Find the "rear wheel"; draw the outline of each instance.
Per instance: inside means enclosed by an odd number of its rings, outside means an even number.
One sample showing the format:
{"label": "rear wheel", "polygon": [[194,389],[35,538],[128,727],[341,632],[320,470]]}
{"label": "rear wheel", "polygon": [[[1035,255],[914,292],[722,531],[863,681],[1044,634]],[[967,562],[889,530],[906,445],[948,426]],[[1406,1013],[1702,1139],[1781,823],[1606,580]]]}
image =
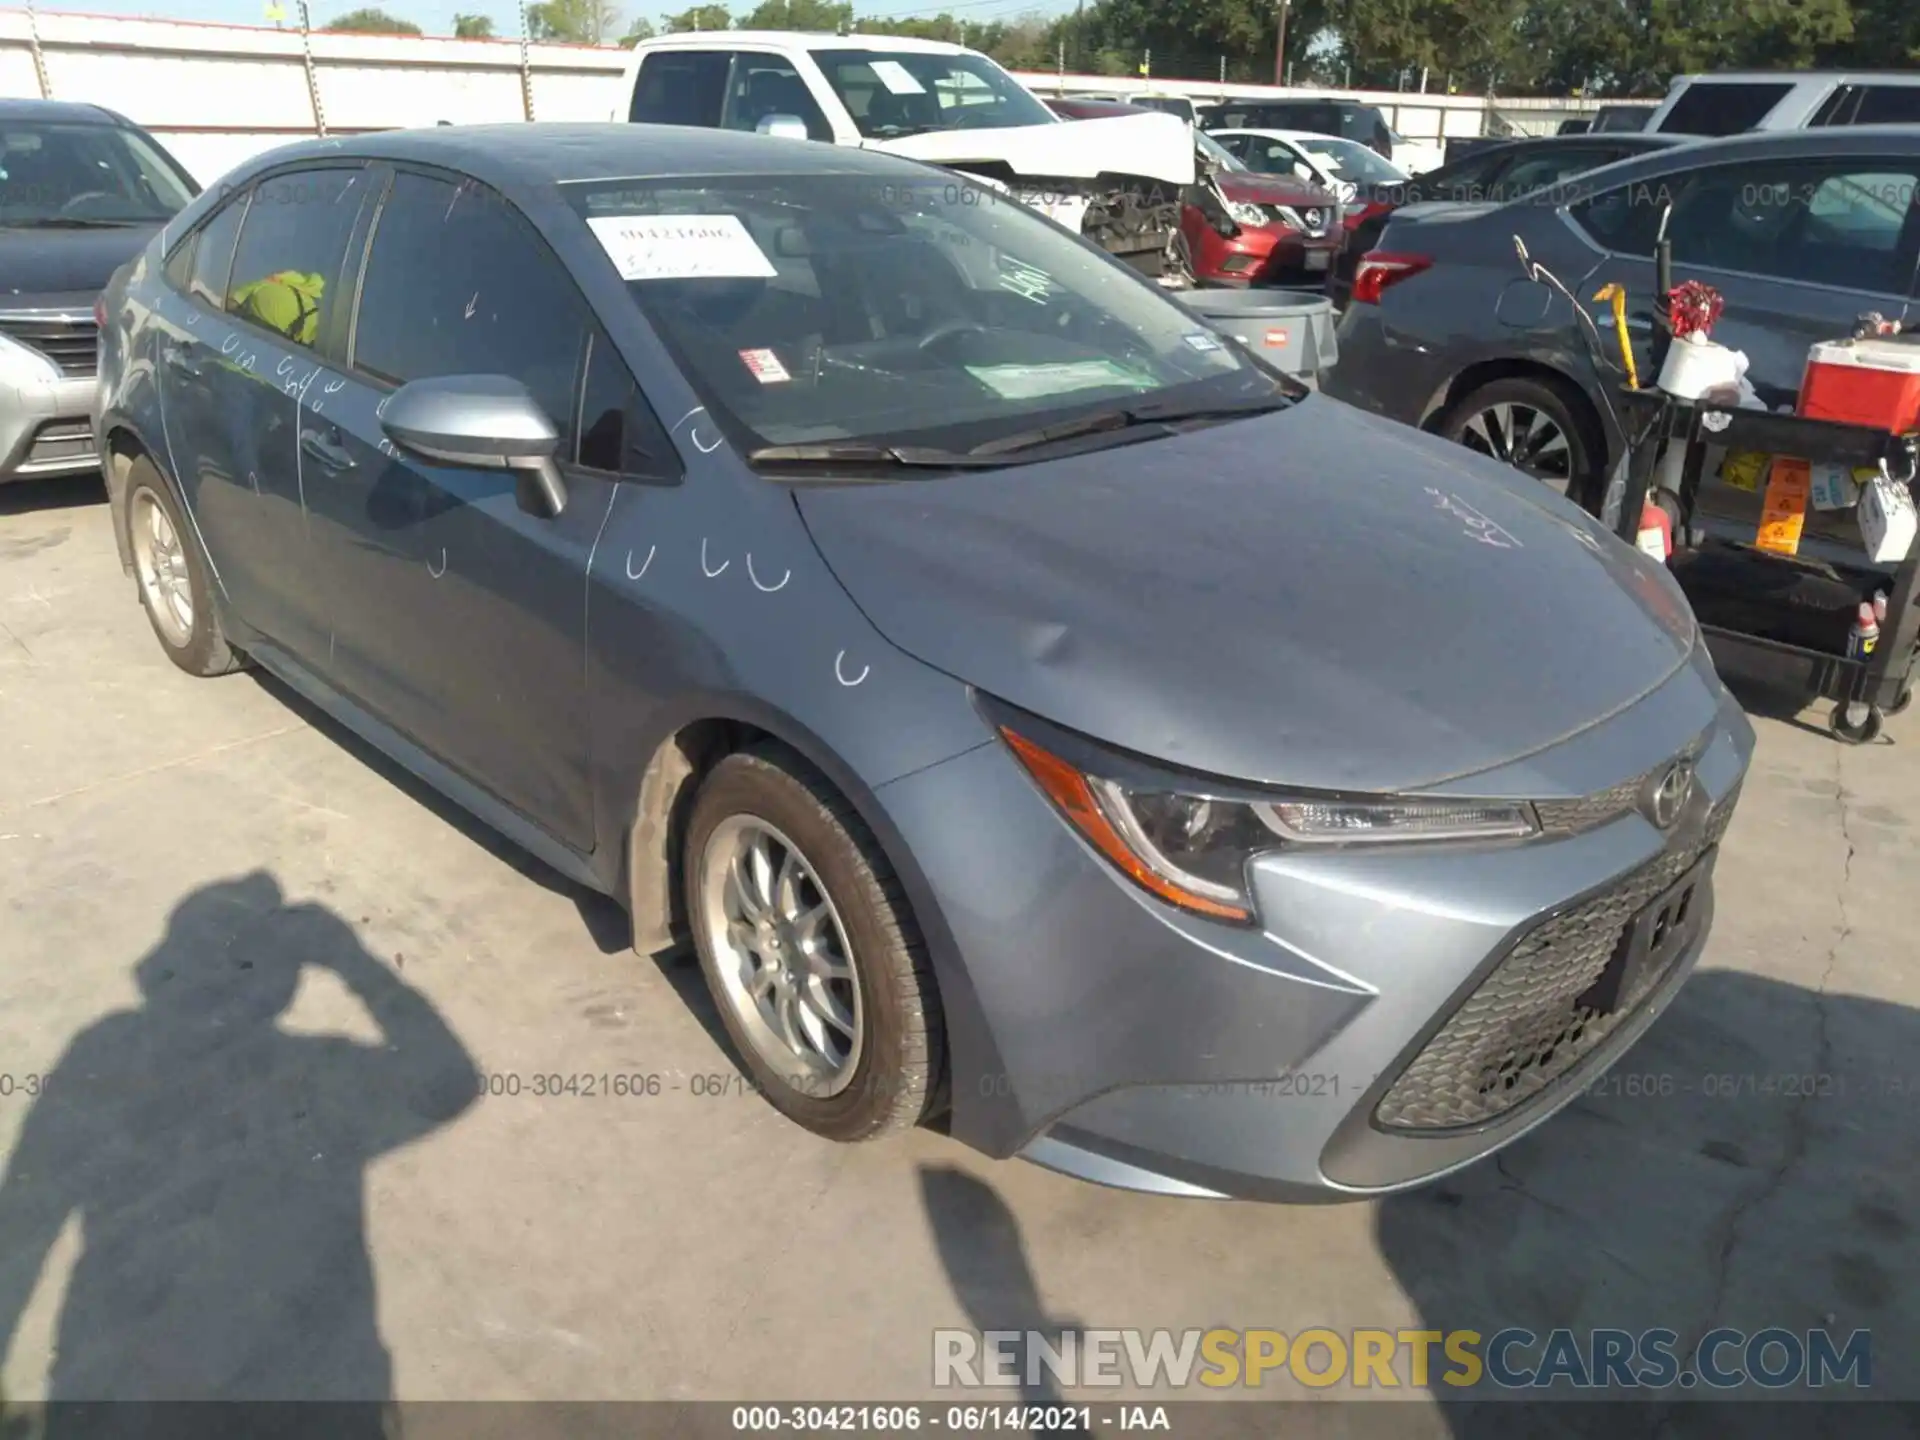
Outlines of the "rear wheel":
{"label": "rear wheel", "polygon": [[214,606],[210,573],[168,485],[150,460],[140,456],[130,466],[124,500],[128,530],[140,598],[155,633],[170,661],[189,674],[206,678],[241,668],[243,659],[226,640]]}
{"label": "rear wheel", "polygon": [[690,817],[684,855],[688,914],[702,969],[727,1031],[756,1084],[777,1109],[815,1134],[838,1141],[862,1141],[915,1125],[927,1115],[939,1086],[945,1052],[941,1009],[932,970],[902,890],[873,837],[847,802],[789,751],[772,746],[726,757],[703,782]]}
{"label": "rear wheel", "polygon": [[1518,469],[1579,503],[1585,499],[1600,463],[1584,427],[1566,399],[1554,388],[1537,380],[1517,377],[1494,381],[1471,392],[1450,410],[1438,430],[1442,436]]}

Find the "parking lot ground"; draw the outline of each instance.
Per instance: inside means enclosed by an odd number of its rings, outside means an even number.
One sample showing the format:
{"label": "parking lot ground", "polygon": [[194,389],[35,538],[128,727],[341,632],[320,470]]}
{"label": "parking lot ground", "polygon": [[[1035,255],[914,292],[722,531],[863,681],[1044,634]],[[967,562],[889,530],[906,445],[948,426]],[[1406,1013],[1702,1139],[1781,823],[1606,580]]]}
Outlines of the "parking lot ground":
{"label": "parking lot ground", "polygon": [[[932,1132],[857,1148],[816,1141],[741,1089],[692,964],[636,958],[614,906],[572,890],[257,676],[194,681],[166,663],[119,568],[97,484],[0,491],[0,1072],[0,1154],[13,1157],[0,1193],[0,1374],[8,1396],[136,1394],[164,1381],[223,1393],[491,1399],[931,1397],[933,1329],[1084,1326],[1443,1329],[1668,1328],[1691,1340],[1713,1327],[1871,1330],[1877,1395],[1920,1396],[1920,948],[1915,945],[1920,719],[1901,717],[1880,745],[1848,750],[1825,736],[1819,716],[1762,720],[1755,768],[1719,867],[1717,927],[1702,969],[1606,1084],[1504,1155],[1421,1192],[1379,1203],[1297,1208],[1142,1198],[979,1157]],[[535,1096],[540,1076],[661,1076],[657,1093]],[[1428,1392],[1402,1390],[1408,1434],[1450,1432]],[[1265,1394],[1309,1394],[1282,1374]]]}

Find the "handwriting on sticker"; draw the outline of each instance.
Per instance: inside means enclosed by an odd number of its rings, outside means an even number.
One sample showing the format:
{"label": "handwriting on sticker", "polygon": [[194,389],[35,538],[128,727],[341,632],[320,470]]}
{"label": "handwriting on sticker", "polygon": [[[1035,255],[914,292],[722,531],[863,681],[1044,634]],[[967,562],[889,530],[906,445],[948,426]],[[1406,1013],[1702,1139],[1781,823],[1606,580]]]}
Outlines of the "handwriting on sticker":
{"label": "handwriting on sticker", "polygon": [[1439,509],[1449,513],[1462,520],[1466,537],[1495,548],[1506,549],[1523,548],[1520,541],[1497,523],[1460,498],[1429,486],[1424,488],[1435,500]]}

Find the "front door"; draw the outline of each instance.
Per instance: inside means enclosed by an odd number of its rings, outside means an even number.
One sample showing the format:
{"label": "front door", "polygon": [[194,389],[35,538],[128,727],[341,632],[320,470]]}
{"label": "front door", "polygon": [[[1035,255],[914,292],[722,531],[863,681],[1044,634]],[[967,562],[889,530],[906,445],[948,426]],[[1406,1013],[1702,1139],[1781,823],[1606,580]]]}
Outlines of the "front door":
{"label": "front door", "polygon": [[453,178],[404,170],[397,173],[374,225],[354,330],[351,363],[308,423],[307,449],[325,457],[326,478],[309,486],[309,498],[323,516],[341,574],[358,587],[349,621],[336,630],[334,666],[341,686],[430,753],[582,853],[593,849],[585,663],[587,576],[595,538],[612,503],[615,480],[568,466],[569,503],[557,518],[523,510],[512,473],[437,466],[397,451],[380,427],[380,409],[393,388],[413,380],[460,374],[503,374],[524,382],[561,433],[563,463],[575,456],[579,383],[594,328],[589,311],[567,273],[528,222],[497,194]]}

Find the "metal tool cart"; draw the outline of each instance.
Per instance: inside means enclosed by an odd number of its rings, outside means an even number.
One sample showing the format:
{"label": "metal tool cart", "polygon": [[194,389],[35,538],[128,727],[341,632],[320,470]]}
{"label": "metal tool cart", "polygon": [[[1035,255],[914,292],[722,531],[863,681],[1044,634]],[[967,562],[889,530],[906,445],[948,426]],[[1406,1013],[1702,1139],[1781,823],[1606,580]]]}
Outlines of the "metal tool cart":
{"label": "metal tool cart", "polygon": [[[1902,712],[1910,702],[1916,649],[1920,644],[1920,544],[1916,544],[1890,577],[1862,554],[1858,566],[1822,563],[1718,539],[1704,538],[1692,522],[1710,447],[1865,468],[1880,467],[1914,492],[1920,435],[1898,435],[1871,428],[1676,397],[1660,389],[1628,387],[1619,390],[1630,450],[1623,487],[1606,496],[1600,510],[1628,543],[1635,543],[1665,445],[1685,446],[1670,567],[1691,601],[1712,649],[1719,655],[1745,653],[1807,661],[1817,693],[1835,703],[1828,719],[1831,733],[1846,744],[1865,744],[1879,736],[1884,716]],[[1848,625],[1860,602],[1878,590],[1887,594],[1886,615],[1873,650],[1861,659],[1848,655]]]}

